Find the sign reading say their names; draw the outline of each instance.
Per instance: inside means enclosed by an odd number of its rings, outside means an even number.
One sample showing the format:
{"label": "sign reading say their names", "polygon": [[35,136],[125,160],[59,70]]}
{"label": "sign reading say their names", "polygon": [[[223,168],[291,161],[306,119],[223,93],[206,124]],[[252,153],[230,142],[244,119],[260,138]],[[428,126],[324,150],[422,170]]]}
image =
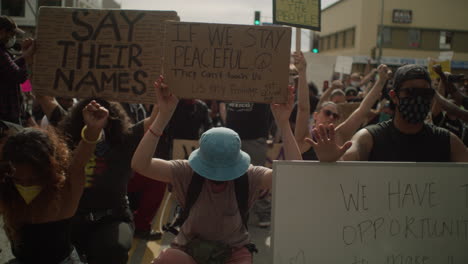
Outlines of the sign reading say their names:
{"label": "sign reading say their names", "polygon": [[273,0],[273,23],[292,26],[300,28],[304,28],[319,31],[321,30],[321,0]]}
{"label": "sign reading say their names", "polygon": [[116,101],[146,103],[155,103],[155,97],[153,83],[161,74],[164,26],[164,20],[178,20],[177,13],[173,11],[156,11],[85,9],[40,7],[37,31],[37,48],[34,61],[33,87],[36,92],[47,95],[70,97],[89,97],[94,96]]}
{"label": "sign reading say their names", "polygon": [[166,33],[164,71],[166,82],[174,94],[181,98],[213,99],[218,100],[243,101],[265,103],[283,103],[287,101],[291,36],[291,28],[272,26],[273,27],[219,24],[172,22],[167,22]]}
{"label": "sign reading say their names", "polygon": [[354,264],[461,264],[468,263],[468,164],[446,163],[407,163],[347,162],[330,163],[310,162],[280,162],[273,163],[273,184],[272,239],[274,264],[295,263]]}

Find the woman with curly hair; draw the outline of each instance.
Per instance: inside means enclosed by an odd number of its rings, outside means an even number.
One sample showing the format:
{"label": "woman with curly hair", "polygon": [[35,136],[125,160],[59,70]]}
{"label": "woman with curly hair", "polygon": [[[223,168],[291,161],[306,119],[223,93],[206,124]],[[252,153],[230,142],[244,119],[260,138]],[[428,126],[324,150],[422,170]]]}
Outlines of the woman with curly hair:
{"label": "woman with curly hair", "polygon": [[94,151],[96,143],[102,138],[102,130],[107,121],[108,111],[94,101],[86,105],[82,112],[84,119],[84,125],[81,131],[81,138],[72,156],[63,140],[52,130],[47,131],[33,128],[27,128],[8,138],[1,151],[2,163],[0,171],[0,210],[3,214],[4,228],[12,246],[12,252],[17,259],[12,263],[80,263],[70,239],[71,225],[71,219],[75,214],[85,183],[85,165]]}
{"label": "woman with curly hair", "polygon": [[59,130],[64,134],[71,149],[75,148],[80,139],[80,129],[84,123],[83,119],[82,110],[90,100],[94,100],[110,111],[104,130],[104,140],[98,143],[86,166],[86,185],[73,222],[72,240],[80,256],[90,264],[97,263],[126,264],[128,259],[128,252],[132,245],[134,229],[132,216],[127,197],[127,187],[129,180],[133,173],[130,164],[132,156],[147,127],[151,124],[155,117],[155,112],[148,118],[132,126],[126,112],[120,104],[97,98],[84,99],[77,103],[68,113],[61,109],[55,100],[39,97],[39,101],[49,119],[55,123],[60,119],[58,126]]}

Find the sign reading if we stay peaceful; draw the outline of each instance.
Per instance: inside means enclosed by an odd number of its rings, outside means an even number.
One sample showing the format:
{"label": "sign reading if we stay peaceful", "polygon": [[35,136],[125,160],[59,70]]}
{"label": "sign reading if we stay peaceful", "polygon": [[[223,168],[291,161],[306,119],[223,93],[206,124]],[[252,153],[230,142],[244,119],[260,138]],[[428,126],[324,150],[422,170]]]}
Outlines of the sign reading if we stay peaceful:
{"label": "sign reading if we stay peaceful", "polygon": [[173,22],[167,22],[166,31],[164,71],[166,81],[173,93],[182,98],[210,99],[232,101],[243,101],[265,103],[283,103],[287,101],[291,35],[291,29],[287,27],[276,27],[197,23]]}

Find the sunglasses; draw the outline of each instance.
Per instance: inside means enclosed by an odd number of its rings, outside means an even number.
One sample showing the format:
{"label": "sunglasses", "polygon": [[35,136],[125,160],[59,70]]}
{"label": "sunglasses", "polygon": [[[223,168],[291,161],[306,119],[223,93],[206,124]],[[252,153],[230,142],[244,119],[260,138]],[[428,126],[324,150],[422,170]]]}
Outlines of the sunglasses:
{"label": "sunglasses", "polygon": [[340,118],[340,115],[331,111],[332,110],[325,109],[324,111],[323,109],[323,113],[328,117],[333,116],[334,119],[336,120]]}
{"label": "sunglasses", "polygon": [[430,98],[434,97],[435,93],[435,90],[431,88],[413,88],[409,87],[411,88],[402,88],[398,91],[400,92],[404,92],[407,96],[413,97],[420,96]]}

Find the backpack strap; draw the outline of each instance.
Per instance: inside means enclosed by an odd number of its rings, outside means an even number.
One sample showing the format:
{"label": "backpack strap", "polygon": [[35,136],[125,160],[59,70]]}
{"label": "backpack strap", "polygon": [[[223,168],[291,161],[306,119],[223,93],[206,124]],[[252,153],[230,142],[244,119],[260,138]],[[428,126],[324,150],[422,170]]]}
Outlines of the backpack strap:
{"label": "backpack strap", "polygon": [[[190,183],[188,188],[186,197],[185,202],[185,206],[172,224],[164,227],[165,231],[169,231],[175,235],[179,232],[173,227],[181,227],[184,223],[188,217],[191,209],[197,200],[201,192],[205,179],[201,176],[195,172],[194,172]],[[249,188],[249,184],[248,175],[246,172],[244,175],[234,180],[236,200],[238,205],[239,211],[244,225],[248,230],[248,224],[249,212],[248,208]]]}
{"label": "backpack strap", "polygon": [[[185,202],[185,207],[181,210],[180,214],[172,225],[172,227],[181,227],[184,223],[188,217],[190,213],[190,211],[193,206],[198,199],[199,195],[201,192],[205,179],[194,171],[192,178],[187,191]],[[174,228],[170,230],[167,231],[170,231],[176,235],[178,234],[178,230],[177,232]]]}
{"label": "backpack strap", "polygon": [[236,198],[239,210],[244,226],[248,229],[248,225],[247,227],[248,222],[249,212],[248,208],[249,188],[249,178],[247,172],[244,175],[234,180]]}

